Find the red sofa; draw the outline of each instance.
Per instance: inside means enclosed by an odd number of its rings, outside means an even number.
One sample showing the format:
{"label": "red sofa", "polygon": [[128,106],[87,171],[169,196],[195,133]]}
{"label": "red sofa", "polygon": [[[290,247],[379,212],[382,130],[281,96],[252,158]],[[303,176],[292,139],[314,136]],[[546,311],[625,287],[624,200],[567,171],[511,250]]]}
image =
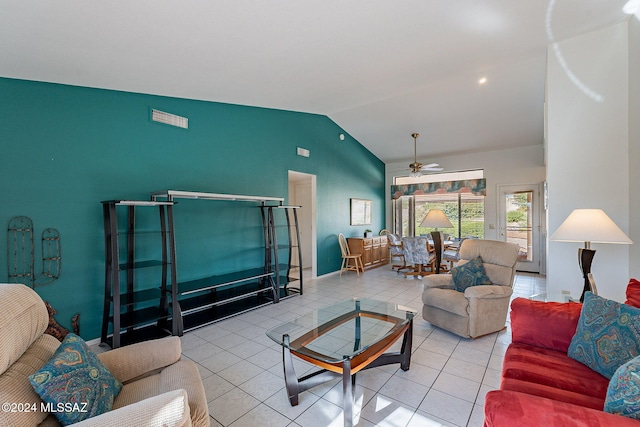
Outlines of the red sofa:
{"label": "red sofa", "polygon": [[484,427],[503,426],[563,426],[629,426],[640,427],[640,421],[603,412],[604,404],[609,380],[581,363],[567,356],[567,351],[576,329],[582,305],[578,303],[558,303],[534,301],[518,297],[511,303],[511,316],[512,342],[505,353],[500,390],[488,392],[485,398],[484,411]]}

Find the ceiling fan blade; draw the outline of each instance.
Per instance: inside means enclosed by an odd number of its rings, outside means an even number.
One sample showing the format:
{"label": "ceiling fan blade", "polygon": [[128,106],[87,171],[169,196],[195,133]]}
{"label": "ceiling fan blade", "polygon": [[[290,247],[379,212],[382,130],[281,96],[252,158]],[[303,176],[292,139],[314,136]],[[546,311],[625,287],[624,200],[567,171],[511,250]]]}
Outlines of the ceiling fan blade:
{"label": "ceiling fan blade", "polygon": [[430,168],[439,167],[439,164],[435,163],[429,163],[431,164],[424,165],[423,168]]}
{"label": "ceiling fan blade", "polygon": [[421,171],[427,171],[436,172],[443,171],[443,168],[422,168]]}

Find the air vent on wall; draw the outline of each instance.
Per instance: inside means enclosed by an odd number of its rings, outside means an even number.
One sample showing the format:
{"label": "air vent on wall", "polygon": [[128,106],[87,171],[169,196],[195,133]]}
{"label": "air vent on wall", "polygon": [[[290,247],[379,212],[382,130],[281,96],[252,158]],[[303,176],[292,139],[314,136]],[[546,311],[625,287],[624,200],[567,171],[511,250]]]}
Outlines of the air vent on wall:
{"label": "air vent on wall", "polygon": [[188,118],[179,116],[169,113],[153,109],[152,110],[152,120],[158,122],[186,129],[188,129]]}

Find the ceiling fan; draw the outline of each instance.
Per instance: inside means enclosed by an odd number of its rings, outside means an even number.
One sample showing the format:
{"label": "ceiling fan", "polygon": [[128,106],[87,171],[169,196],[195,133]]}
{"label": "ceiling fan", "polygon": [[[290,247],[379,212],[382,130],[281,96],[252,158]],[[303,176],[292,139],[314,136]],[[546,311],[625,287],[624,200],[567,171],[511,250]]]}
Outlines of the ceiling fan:
{"label": "ceiling fan", "polygon": [[432,163],[425,165],[421,163],[417,162],[417,138],[419,135],[419,133],[413,133],[412,136],[414,139],[414,162],[409,165],[411,170],[410,177],[419,177],[422,175],[422,171],[442,171],[443,169],[436,163]]}

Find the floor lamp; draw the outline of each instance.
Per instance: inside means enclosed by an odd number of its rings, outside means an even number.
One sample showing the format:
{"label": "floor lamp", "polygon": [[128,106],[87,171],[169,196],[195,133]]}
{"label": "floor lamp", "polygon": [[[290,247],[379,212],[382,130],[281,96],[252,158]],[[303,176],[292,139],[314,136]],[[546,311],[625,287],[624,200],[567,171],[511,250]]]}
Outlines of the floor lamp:
{"label": "floor lamp", "polygon": [[584,242],[585,247],[578,250],[578,262],[583,275],[584,282],[584,286],[580,301],[583,302],[584,298],[584,294],[588,291],[596,291],[591,287],[590,276],[592,262],[596,251],[590,248],[591,243],[631,244],[633,243],[629,238],[607,215],[602,209],[576,209],[570,214],[550,238],[551,241],[568,242]]}
{"label": "floor lamp", "polygon": [[442,236],[438,229],[439,228],[452,228],[453,226],[442,210],[438,209],[430,209],[420,225],[422,227],[435,229],[435,231],[431,233],[434,244],[434,247],[436,251],[436,260],[435,273],[440,274],[440,264],[442,261]]}

